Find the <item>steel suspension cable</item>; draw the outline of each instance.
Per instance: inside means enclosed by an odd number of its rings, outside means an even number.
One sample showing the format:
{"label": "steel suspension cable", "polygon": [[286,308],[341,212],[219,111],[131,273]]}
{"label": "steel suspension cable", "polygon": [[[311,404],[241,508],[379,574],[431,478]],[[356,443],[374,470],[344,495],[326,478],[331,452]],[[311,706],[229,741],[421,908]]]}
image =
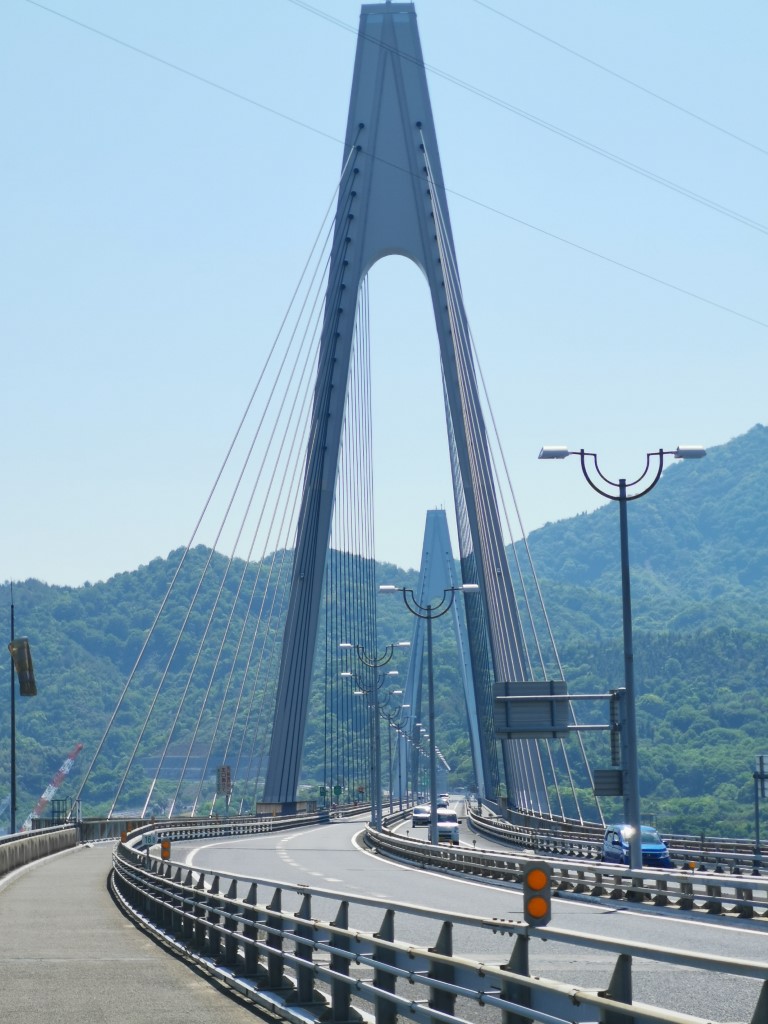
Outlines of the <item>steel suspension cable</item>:
{"label": "steel suspension cable", "polygon": [[[288,311],[269,350],[266,360],[226,454],[186,547],[137,659],[106,728],[78,794],[80,796],[87,782],[94,764],[102,752],[107,739],[126,700],[128,692],[135,679],[139,665],[144,661],[147,650],[179,579],[182,569],[187,562],[189,553],[211,504],[214,494],[218,489],[256,397],[260,392],[270,366],[273,361],[288,318]],[[113,813],[134,761],[167,676],[164,671],[141,730],[138,741],[128,759],[127,767],[120,782],[109,812]],[[322,227],[316,237],[302,275],[304,277],[323,231]],[[183,625],[171,656],[178,649],[178,640],[184,630]],[[292,306],[301,286],[300,282],[291,301]],[[153,780],[152,789],[157,781]]]}
{"label": "steel suspension cable", "polygon": [[[291,332],[265,403],[221,520],[204,569],[168,662],[156,695],[157,698],[177,652],[180,640],[186,628],[201,591],[203,582],[208,572],[216,548],[234,506],[235,499],[244,481],[246,472],[257,441],[267,420],[267,416],[277,398],[279,381],[286,378],[285,371],[291,351],[294,347],[298,334],[295,327]],[[228,568],[220,580],[218,590],[209,614],[207,623],[201,639],[170,729],[167,733],[164,747],[158,764],[158,768],[146,797],[143,814],[145,814],[167,754],[213,621],[217,611],[228,573]],[[204,699],[199,706],[197,721],[191,735],[173,804],[178,797],[178,790],[184,778],[193,746],[197,736],[202,716],[210,694],[212,683],[212,676],[205,691]],[[138,741],[136,750],[143,737],[147,723],[156,703],[154,699]],[[307,301],[306,296],[298,309],[298,319],[304,314]],[[325,237],[329,238],[330,228],[328,224],[330,204],[326,213]],[[245,525],[243,519],[235,541],[235,551]],[[310,281],[317,280],[320,260],[316,260],[316,265]],[[285,389],[292,383],[289,376],[283,390],[283,404],[285,400]],[[302,352],[300,347],[294,358],[294,368]],[[320,236],[319,232],[312,252],[318,253],[317,240]],[[277,402],[276,416],[280,416],[280,401]],[[230,565],[234,556],[234,552],[230,557]]]}
{"label": "steel suspension cable", "polygon": [[[446,294],[452,298],[451,319],[454,333],[458,333],[462,325],[455,312],[456,306],[455,298],[461,293],[452,247],[445,243],[446,235],[445,223],[437,196],[437,192],[431,173],[428,154],[425,150],[428,177],[430,184],[430,194],[435,222],[438,227],[437,237],[442,263],[446,277]],[[532,636],[536,645],[540,664],[546,679],[546,669],[537,630],[534,623],[534,618],[522,568],[517,560],[517,549],[513,544],[512,549],[517,565],[517,573],[521,583],[524,600],[532,630]],[[541,609],[545,619],[550,641],[561,679],[562,669],[552,635],[550,625],[528,547],[524,529],[520,526],[525,540],[525,546],[538,595]],[[561,739],[560,743],[564,755],[571,790],[579,815],[581,816],[577,792],[573,781],[568,754]],[[477,362],[476,352],[470,334],[466,342],[466,348],[462,345],[456,345],[458,359],[466,366],[467,358],[465,354],[467,350],[471,351],[475,362]],[[498,432],[492,410],[488,401],[487,390],[481,368],[479,371],[481,383],[485,393],[497,442],[497,446],[504,459],[503,450],[498,440]],[[557,789],[558,797],[562,805],[558,776],[554,769],[550,743],[547,740],[547,749],[553,775]],[[506,500],[502,490],[501,497],[508,533],[512,534]],[[507,483],[520,521],[516,498],[507,471]],[[493,449],[491,449],[491,459],[494,464],[493,479],[500,479]],[[591,781],[591,773],[580,736],[579,738],[584,762]],[[476,412],[472,418],[477,421]],[[571,714],[573,717],[573,710],[571,706]],[[531,660],[527,659],[529,665]]]}
{"label": "steel suspension cable", "polygon": [[[303,387],[307,379],[312,354],[316,352],[316,346],[305,342],[314,336],[311,332],[305,332],[305,341],[288,373],[288,381],[292,389],[292,403],[287,415],[286,429],[278,440],[274,431],[270,437],[255,479],[241,525],[241,533],[244,528],[262,476],[268,453],[273,462],[271,475],[265,489],[267,494],[274,495],[272,522],[280,505],[282,492],[289,475],[284,470],[276,492],[275,488],[278,471],[281,467],[290,466],[296,461],[289,456],[286,460],[281,459],[285,448],[292,438],[295,447],[296,438],[300,436],[298,429],[291,429],[300,401],[302,389],[306,400],[307,390]],[[223,655],[233,618],[253,552],[267,508],[266,502],[262,507],[255,525],[249,550],[244,561],[237,592],[231,606],[229,619],[221,639],[219,649],[211,674],[210,682]],[[233,679],[235,665],[242,643],[248,619],[246,613],[233,656],[232,664],[212,735],[218,735],[224,708],[224,703]],[[195,811],[209,763],[212,750],[211,744],[193,809]],[[286,386],[278,414],[281,415],[290,391]],[[299,418],[298,423],[306,422],[308,405],[305,400],[303,416]],[[191,743],[194,744],[200,724],[199,718]],[[299,367],[299,359],[303,349],[304,354],[303,365]],[[234,727],[234,718],[228,731],[230,738]],[[239,700],[233,711],[234,716],[239,709]],[[271,537],[271,528],[267,533],[267,538]],[[233,551],[230,566],[235,557]],[[229,746],[228,740],[225,753]]]}

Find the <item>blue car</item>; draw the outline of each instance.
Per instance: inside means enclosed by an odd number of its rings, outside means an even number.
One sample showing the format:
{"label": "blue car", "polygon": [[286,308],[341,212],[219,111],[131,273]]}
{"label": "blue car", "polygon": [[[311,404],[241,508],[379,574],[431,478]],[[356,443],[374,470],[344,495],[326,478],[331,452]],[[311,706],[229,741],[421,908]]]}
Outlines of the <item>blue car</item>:
{"label": "blue car", "polygon": [[[632,830],[631,826],[623,824],[609,826],[606,830],[603,843],[603,861],[629,865],[630,860],[629,851]],[[642,861],[643,866],[662,868],[669,868],[673,867],[666,844],[662,840],[657,830],[650,826],[641,826],[641,839]]]}

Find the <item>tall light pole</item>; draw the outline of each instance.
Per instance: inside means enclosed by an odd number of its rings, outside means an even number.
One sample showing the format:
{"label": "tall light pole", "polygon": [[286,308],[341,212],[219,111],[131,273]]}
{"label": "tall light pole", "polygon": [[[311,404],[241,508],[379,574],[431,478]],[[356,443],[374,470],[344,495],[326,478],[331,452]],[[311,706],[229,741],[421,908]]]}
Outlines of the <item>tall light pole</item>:
{"label": "tall light pole", "polygon": [[456,593],[460,591],[467,593],[480,591],[477,583],[467,583],[457,587],[444,588],[442,597],[433,604],[421,605],[415,598],[413,590],[392,585],[379,585],[379,593],[402,593],[405,606],[410,613],[427,621],[428,681],[429,719],[428,729],[429,751],[430,826],[430,843],[438,845],[437,812],[437,780],[436,757],[435,704],[433,668],[432,621],[447,613],[453,605]]}
{"label": "tall light pole", "polygon": [[[363,685],[362,693],[367,694],[371,699],[371,714],[370,719],[371,739],[373,746],[371,764],[371,795],[372,823],[375,830],[380,831],[382,827],[381,774],[381,761],[379,715],[379,703],[378,696],[386,675],[383,675],[370,686]],[[396,649],[410,647],[410,642],[404,641],[388,645],[380,658],[371,657],[361,645],[346,642],[338,644],[341,649],[354,650],[360,662],[368,668],[376,670],[383,667],[390,662]],[[387,675],[397,675],[397,672],[392,672]],[[345,672],[343,676],[352,675]]]}
{"label": "tall light pole", "polygon": [[[400,736],[401,717],[403,709],[411,706],[402,704],[396,708],[391,707],[387,701],[390,696],[402,695],[403,691],[399,689],[388,692],[385,704],[380,709],[381,716],[387,723],[388,755],[389,797],[389,813],[393,814],[393,779],[392,756],[392,732],[394,728]],[[401,764],[400,752],[398,743],[398,786],[399,808],[402,811]]]}
{"label": "tall light pole", "polygon": [[35,696],[37,691],[28,639],[24,637],[15,638],[14,604],[12,600],[10,620],[10,642],[7,647],[11,655],[10,693],[10,745],[11,767],[10,790],[10,834],[16,833],[17,790],[16,751],[16,726],[15,695],[16,673],[19,679],[19,694],[23,697]]}
{"label": "tall light pole", "polygon": [[[629,846],[630,868],[638,871],[642,866],[641,823],[637,745],[636,709],[628,536],[627,507],[629,501],[642,497],[653,489],[661,477],[665,456],[672,456],[677,459],[694,459],[706,456],[706,449],[700,446],[679,446],[673,451],[660,450],[646,453],[645,469],[639,477],[629,483],[624,477],[614,482],[601,472],[596,454],[585,450],[571,451],[566,446],[550,446],[541,448],[538,459],[563,459],[570,455],[579,455],[583,476],[592,488],[602,496],[619,502],[624,666],[624,696],[621,729],[622,763],[622,790],[625,819],[630,828]],[[587,464],[588,459],[592,460],[594,479]],[[655,463],[656,468],[649,481],[645,482]]]}

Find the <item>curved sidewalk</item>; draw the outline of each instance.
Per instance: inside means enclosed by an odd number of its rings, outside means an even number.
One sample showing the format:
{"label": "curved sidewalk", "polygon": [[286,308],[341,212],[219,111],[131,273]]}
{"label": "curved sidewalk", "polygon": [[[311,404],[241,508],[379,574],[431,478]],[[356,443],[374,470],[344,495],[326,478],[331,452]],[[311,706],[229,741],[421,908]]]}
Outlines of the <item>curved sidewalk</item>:
{"label": "curved sidewalk", "polygon": [[40,860],[0,880],[0,1020],[19,1024],[38,1024],[48,1021],[106,1024],[158,1020],[166,1024],[211,1024],[252,1024],[257,1016],[268,1019],[267,1015],[224,994],[190,967],[161,948],[123,916],[106,889],[114,843],[91,846],[84,846]]}

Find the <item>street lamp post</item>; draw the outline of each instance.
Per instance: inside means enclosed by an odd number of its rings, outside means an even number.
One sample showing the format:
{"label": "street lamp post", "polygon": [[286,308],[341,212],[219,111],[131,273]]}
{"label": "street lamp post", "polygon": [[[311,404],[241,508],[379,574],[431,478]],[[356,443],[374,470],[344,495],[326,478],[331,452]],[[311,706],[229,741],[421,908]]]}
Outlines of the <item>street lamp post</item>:
{"label": "street lamp post", "polygon": [[480,587],[475,583],[467,583],[457,587],[445,588],[442,596],[435,604],[423,605],[416,601],[413,590],[392,585],[380,585],[379,593],[402,593],[405,606],[410,613],[427,621],[428,693],[429,784],[430,798],[430,843],[438,845],[437,812],[437,778],[436,755],[435,704],[433,666],[432,621],[447,613],[452,606],[457,592],[478,592]]}
{"label": "street lamp post", "polygon": [[11,761],[10,794],[10,835],[16,832],[17,799],[16,730],[15,687],[17,673],[19,680],[19,694],[24,697],[35,696],[37,691],[28,639],[24,637],[15,638],[14,606],[12,601],[10,620],[10,642],[7,647],[11,655],[10,693],[10,757]]}
{"label": "street lamp post", "polygon": [[[379,692],[386,676],[382,676],[371,686],[364,685],[360,692],[367,694],[371,699],[371,713],[370,720],[371,740],[373,745],[371,763],[371,779],[370,783],[372,820],[373,828],[380,832],[382,826],[381,769],[381,751],[379,721]],[[397,648],[411,647],[409,641],[403,641],[388,645],[380,658],[370,657],[362,646],[346,642],[338,644],[341,649],[354,650],[360,662],[369,669],[380,669],[390,662]],[[387,675],[399,675],[395,670]],[[351,673],[342,673],[342,675],[351,675]]]}
{"label": "street lamp post", "polygon": [[420,723],[416,723],[416,727],[419,729],[416,747],[416,763],[417,767],[416,771],[417,785],[416,792],[414,796],[415,801],[421,803],[427,794],[428,788],[428,750],[425,751],[425,742],[428,747],[428,734],[426,729]]}
{"label": "street lamp post", "polygon": [[[10,691],[10,810],[9,830],[10,834],[14,834],[16,830],[16,792],[17,788],[16,767],[16,731],[15,690],[15,663],[12,655],[11,660]],[[14,607],[11,603],[10,635],[12,645],[14,642]]]}
{"label": "street lamp post", "polygon": [[[400,735],[401,716],[403,708],[410,705],[402,705],[398,708],[392,708],[387,701],[390,696],[402,695],[403,690],[397,689],[387,694],[387,700],[380,710],[380,715],[387,724],[388,756],[389,802],[389,813],[393,814],[393,781],[392,752],[392,730],[395,729]],[[400,752],[398,748],[398,786],[399,808],[402,811],[401,769],[400,764]]]}
{"label": "street lamp post", "polygon": [[[541,448],[538,459],[562,459],[570,455],[579,455],[583,476],[592,488],[602,496],[619,502],[624,668],[624,681],[623,720],[621,724],[622,756],[622,789],[625,819],[630,828],[630,869],[639,870],[642,866],[641,823],[637,745],[636,711],[628,536],[627,503],[643,496],[653,489],[661,477],[665,457],[670,455],[677,459],[694,459],[706,456],[706,449],[700,446],[679,446],[673,451],[660,450],[647,453],[645,469],[637,479],[628,483],[625,477],[613,482],[600,471],[596,454],[585,450],[571,451],[566,446],[550,446]],[[590,473],[586,459],[591,459],[594,467],[595,479]],[[656,468],[649,482],[645,482],[654,464],[652,460],[657,460]]]}

